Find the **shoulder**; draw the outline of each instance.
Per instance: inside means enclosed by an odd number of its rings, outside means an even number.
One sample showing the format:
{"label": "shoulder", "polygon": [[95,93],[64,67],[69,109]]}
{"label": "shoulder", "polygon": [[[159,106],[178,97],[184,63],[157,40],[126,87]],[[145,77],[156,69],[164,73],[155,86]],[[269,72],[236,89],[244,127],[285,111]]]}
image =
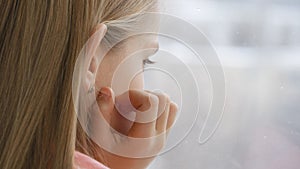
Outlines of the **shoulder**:
{"label": "shoulder", "polygon": [[107,169],[109,168],[105,166],[94,159],[84,154],[77,151],[75,151],[74,156],[75,169]]}

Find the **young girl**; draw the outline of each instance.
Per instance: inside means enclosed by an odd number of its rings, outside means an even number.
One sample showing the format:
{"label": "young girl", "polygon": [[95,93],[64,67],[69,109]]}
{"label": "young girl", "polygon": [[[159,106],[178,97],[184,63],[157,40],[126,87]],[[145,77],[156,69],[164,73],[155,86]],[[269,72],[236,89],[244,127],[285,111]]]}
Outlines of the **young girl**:
{"label": "young girl", "polygon": [[[155,155],[132,158],[111,152],[104,148],[98,143],[97,138],[107,136],[102,134],[95,139],[89,137],[82,125],[78,122],[72,96],[72,83],[73,71],[80,52],[91,36],[95,39],[89,44],[89,68],[85,75],[88,82],[91,74],[95,77],[94,90],[89,90],[84,92],[94,91],[97,98],[97,104],[103,115],[110,126],[120,133],[135,138],[148,138],[158,135],[166,136],[166,132],[174,122],[176,110],[175,104],[170,101],[166,95],[141,90],[143,86],[143,77],[140,73],[130,84],[130,90],[121,94],[116,94],[111,85],[113,74],[123,60],[137,50],[154,49],[158,47],[155,38],[140,36],[129,38],[112,47],[99,64],[94,56],[104,48],[114,43],[132,33],[136,26],[130,22],[135,21],[143,25],[144,20],[138,20],[136,16],[150,11],[157,11],[157,2],[153,0],[58,0],[50,0],[46,1],[36,0],[9,1],[1,0],[0,31],[0,91],[1,95],[0,110],[0,169],[25,169],[37,168],[41,169],[106,168],[104,165],[110,168],[133,169],[145,168],[154,159]],[[161,114],[156,120],[147,122],[131,121],[119,114],[123,114],[113,105],[124,96],[128,96],[134,108],[140,111],[147,111],[151,102]],[[153,142],[139,151],[143,153],[155,149],[160,149],[166,140],[162,139]],[[128,66],[137,66],[142,67],[144,62],[149,62],[146,57],[140,57],[130,62]],[[119,142],[120,147],[127,147],[126,142]]]}

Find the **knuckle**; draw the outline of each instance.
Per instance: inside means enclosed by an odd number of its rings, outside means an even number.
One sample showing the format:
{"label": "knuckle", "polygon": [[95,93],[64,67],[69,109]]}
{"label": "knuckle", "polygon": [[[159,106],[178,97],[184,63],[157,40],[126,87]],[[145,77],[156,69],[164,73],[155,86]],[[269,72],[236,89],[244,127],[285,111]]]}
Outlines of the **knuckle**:
{"label": "knuckle", "polygon": [[171,100],[170,99],[169,95],[168,95],[165,93],[161,93],[162,98],[163,98],[167,101]]}
{"label": "knuckle", "polygon": [[167,96],[167,94],[162,92],[163,93],[155,93],[158,97],[160,102],[165,102],[166,103],[170,102],[170,98],[168,94]]}
{"label": "knuckle", "polygon": [[150,103],[153,104],[158,104],[159,103],[159,99],[157,95],[151,94],[149,94],[148,97]]}

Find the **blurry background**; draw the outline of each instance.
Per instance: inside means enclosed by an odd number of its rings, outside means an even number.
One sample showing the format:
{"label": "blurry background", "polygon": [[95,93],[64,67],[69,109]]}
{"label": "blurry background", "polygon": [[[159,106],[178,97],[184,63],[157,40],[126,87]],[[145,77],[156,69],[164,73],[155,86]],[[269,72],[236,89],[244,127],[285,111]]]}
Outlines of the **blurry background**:
{"label": "blurry background", "polygon": [[[154,169],[283,169],[300,169],[300,40],[300,0],[167,0],[163,2],[165,12],[182,18],[196,26],[204,33],[213,45],[218,55],[225,73],[227,96],[224,115],[219,127],[213,137],[204,144],[199,144],[198,139],[205,115],[200,115],[190,133],[176,146],[156,159],[149,168]],[[189,112],[181,112],[182,119],[188,119]],[[205,86],[202,82],[198,81],[199,85]],[[174,130],[172,134],[181,133]],[[199,65],[199,70],[203,66]]]}

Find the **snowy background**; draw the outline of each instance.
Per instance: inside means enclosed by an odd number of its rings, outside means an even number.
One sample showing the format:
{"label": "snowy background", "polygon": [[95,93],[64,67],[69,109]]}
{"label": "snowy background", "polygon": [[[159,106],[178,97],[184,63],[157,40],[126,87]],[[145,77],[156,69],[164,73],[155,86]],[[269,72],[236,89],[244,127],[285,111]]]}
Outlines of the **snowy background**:
{"label": "snowy background", "polygon": [[[168,151],[160,155],[148,169],[300,169],[300,163],[300,0],[166,0],[164,4],[164,10],[168,13],[184,19],[195,26],[204,33],[213,45],[221,63],[225,74],[227,97],[225,103],[225,111],[221,123],[212,137],[205,144],[200,144],[198,139],[206,116],[205,111],[209,105],[211,90],[202,66],[191,62],[189,64],[196,72],[203,73],[203,78],[199,78],[198,84],[203,92],[201,94],[200,113],[198,117],[194,116],[192,102],[191,111],[182,111],[173,130],[169,139],[184,138]],[[213,116],[205,130],[209,133],[216,124],[219,115]],[[176,71],[181,70],[171,60],[168,65]],[[166,43],[175,50],[182,50],[173,43]],[[156,81],[149,76],[148,79],[150,87]],[[196,124],[189,130],[194,119]],[[167,147],[172,144],[173,140],[169,140]]]}

